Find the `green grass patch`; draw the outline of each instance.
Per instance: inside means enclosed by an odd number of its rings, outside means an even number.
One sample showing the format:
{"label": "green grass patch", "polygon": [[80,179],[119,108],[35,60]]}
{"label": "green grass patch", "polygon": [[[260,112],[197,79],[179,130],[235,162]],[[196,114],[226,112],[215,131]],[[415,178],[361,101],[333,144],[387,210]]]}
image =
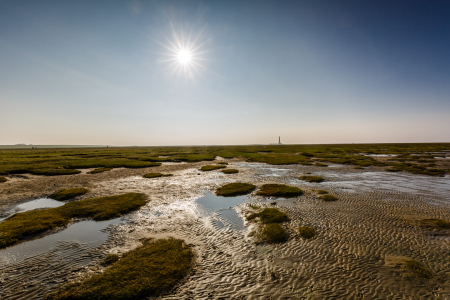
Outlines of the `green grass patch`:
{"label": "green grass patch", "polygon": [[81,171],[72,169],[38,169],[36,170],[32,170],[28,173],[30,173],[34,175],[52,176],[69,175],[73,175],[81,173]]}
{"label": "green grass patch", "polygon": [[216,190],[216,195],[220,196],[229,197],[234,196],[245,195],[250,193],[256,189],[256,186],[252,184],[246,183],[230,183],[221,187]]}
{"label": "green grass patch", "polygon": [[306,157],[314,157],[314,154],[313,153],[303,152],[299,154]]}
{"label": "green grass patch", "polygon": [[322,167],[328,167],[328,165],[323,163],[315,163],[315,166]]}
{"label": "green grass patch", "polygon": [[288,198],[291,197],[295,197],[303,194],[303,192],[300,188],[296,187],[289,186],[281,184],[264,184],[259,190],[256,194],[257,195],[263,196],[284,197]]}
{"label": "green grass patch", "polygon": [[120,259],[119,255],[115,254],[108,254],[102,261],[100,264],[103,266],[108,266],[113,264],[119,260]]}
{"label": "green grass patch", "polygon": [[390,167],[386,169],[386,171],[393,172],[398,172],[403,171],[415,174],[424,175],[436,176],[441,177],[445,176],[446,173],[445,170],[432,169],[428,169],[424,166],[416,165],[418,164],[406,163],[390,162],[386,164]]}
{"label": "green grass patch", "polygon": [[[363,167],[372,166],[389,167],[391,162],[398,164],[393,171],[402,171],[411,173],[438,176],[444,176],[450,167],[445,164],[428,165],[435,162],[430,153],[437,152],[442,154],[450,148],[450,143],[425,143],[423,144],[346,144],[324,145],[276,145],[266,146],[256,145],[234,146],[197,146],[175,147],[84,148],[48,149],[43,148],[35,149],[0,149],[0,176],[29,173],[40,175],[68,175],[78,173],[78,171],[63,171],[68,169],[105,168],[143,168],[157,166],[163,161],[179,162],[184,161],[189,162],[214,161],[217,156],[227,158],[241,158],[248,162],[266,163],[275,165],[284,164],[306,164],[316,163],[320,166],[327,163],[337,163]],[[397,157],[382,158],[365,156],[364,154],[397,154]],[[428,162],[420,165],[416,161]]]}
{"label": "green grass patch", "polygon": [[188,275],[192,267],[194,255],[190,247],[186,246],[182,240],[170,238],[153,241],[155,242],[147,241],[141,246],[124,254],[122,258],[101,274],[96,274],[80,282],[72,283],[61,287],[55,292],[46,295],[45,300],[80,300],[84,299],[99,300],[127,300],[146,299],[149,297],[158,297],[170,291],[175,287],[177,283]]}
{"label": "green grass patch", "polygon": [[406,277],[412,277],[416,276],[418,277],[429,278],[429,279],[433,277],[433,276],[432,272],[421,263],[417,261],[412,259],[407,259],[409,260],[403,260],[403,269],[412,273],[415,276],[409,276],[411,275],[407,274]]}
{"label": "green grass patch", "polygon": [[265,208],[264,210],[258,213],[254,213],[248,216],[247,215],[247,220],[253,220],[259,217],[260,221],[264,224],[275,223],[280,223],[284,222],[289,221],[289,219],[288,215],[283,212],[282,212],[275,208]]}
{"label": "green grass patch", "polygon": [[306,226],[302,226],[298,228],[298,229],[300,236],[306,239],[309,239],[316,235],[316,232],[314,228],[312,227]]}
{"label": "green grass patch", "polygon": [[106,197],[93,198],[71,202],[59,207],[39,210],[34,210],[16,214],[0,223],[0,249],[19,243],[22,240],[59,227],[68,225],[72,218],[92,218],[97,221],[111,219],[119,217],[123,214],[136,210],[147,203],[147,197],[145,194],[131,193]]}
{"label": "green grass patch", "polygon": [[429,229],[446,229],[450,228],[450,222],[440,219],[424,219],[420,221],[420,226]]}
{"label": "green grass patch", "polygon": [[318,190],[317,193],[320,194],[328,194],[328,191],[322,190]]}
{"label": "green grass patch", "polygon": [[157,162],[142,161],[133,159],[113,158],[107,159],[89,159],[68,163],[66,167],[72,169],[101,168],[99,167],[112,168],[143,168],[161,166],[161,163]]}
{"label": "green grass patch", "polygon": [[222,165],[207,165],[202,167],[198,170],[205,171],[211,171],[219,169],[226,168],[226,166]]}
{"label": "green grass patch", "polygon": [[49,198],[60,201],[68,200],[76,197],[82,195],[83,195],[90,191],[89,190],[85,188],[72,188],[68,189],[64,189],[54,193],[48,196],[48,198]]}
{"label": "green grass patch", "polygon": [[114,168],[110,168],[100,167],[102,168],[97,168],[89,172],[89,174],[95,174],[104,172],[112,170]]}
{"label": "green grass patch", "polygon": [[226,162],[220,162],[217,164],[222,165],[228,165],[228,163]]}
{"label": "green grass patch", "polygon": [[1,176],[0,177],[0,183],[6,182],[7,180],[5,177]]}
{"label": "green grass patch", "polygon": [[304,175],[306,176],[300,176],[299,179],[305,181],[310,182],[319,183],[324,181],[324,178],[319,176],[308,176]]}
{"label": "green grass patch", "polygon": [[331,201],[337,201],[338,199],[338,198],[332,195],[326,194],[319,197],[319,198],[323,200],[328,202]]}
{"label": "green grass patch", "polygon": [[210,154],[197,154],[181,155],[173,156],[172,160],[177,160],[187,162],[191,162],[210,161],[214,161],[216,156],[218,156],[214,153]]}
{"label": "green grass patch", "polygon": [[236,169],[227,169],[220,171],[225,174],[234,174],[240,172]]}
{"label": "green grass patch", "polygon": [[307,162],[307,158],[299,155],[274,154],[261,154],[258,153],[254,154],[247,154],[241,155],[246,158],[246,161],[251,162],[256,162],[265,163],[273,165],[282,165],[297,164]]}
{"label": "green grass patch", "polygon": [[164,177],[168,177],[173,176],[173,174],[169,174],[155,173],[149,173],[142,176],[145,178],[153,178]]}
{"label": "green grass patch", "polygon": [[279,243],[284,242],[287,240],[288,236],[286,231],[281,225],[274,223],[270,224],[268,224],[264,226],[260,235],[260,240],[261,242],[274,243]]}

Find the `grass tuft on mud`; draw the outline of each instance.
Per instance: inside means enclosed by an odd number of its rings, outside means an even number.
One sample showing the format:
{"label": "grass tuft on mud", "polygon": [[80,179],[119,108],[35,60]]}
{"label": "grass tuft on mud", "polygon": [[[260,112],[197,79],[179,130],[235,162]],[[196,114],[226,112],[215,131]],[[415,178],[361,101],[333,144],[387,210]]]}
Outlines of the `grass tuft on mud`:
{"label": "grass tuft on mud", "polygon": [[306,239],[309,239],[315,236],[316,234],[315,228],[307,226],[302,226],[298,228],[298,229],[300,236]]}
{"label": "grass tuft on mud", "polygon": [[280,225],[276,223],[272,223],[264,226],[260,235],[260,240],[261,242],[274,243],[280,243],[286,241],[288,237],[286,230]]}
{"label": "grass tuft on mud", "polygon": [[281,184],[264,184],[256,194],[257,195],[263,196],[284,197],[288,198],[291,197],[295,197],[303,194],[303,191],[299,188],[285,185]]}
{"label": "grass tuft on mud", "polygon": [[328,167],[328,165],[323,163],[315,163],[315,166],[322,167]]}
{"label": "grass tuft on mud", "polygon": [[0,177],[0,183],[6,182],[7,180],[5,177],[1,176]]}
{"label": "grass tuft on mud", "polygon": [[198,170],[205,171],[211,171],[219,169],[226,168],[226,166],[222,165],[207,165],[202,167]]}
{"label": "grass tuft on mud", "polygon": [[89,174],[95,174],[104,172],[112,170],[114,168],[110,168],[102,167],[101,168],[97,168],[89,172]]}
{"label": "grass tuft on mud", "polygon": [[48,196],[48,198],[55,199],[53,200],[63,201],[71,199],[85,194],[89,192],[89,190],[85,188],[71,188],[69,189],[64,189],[54,193]]}
{"label": "grass tuft on mud", "polygon": [[304,175],[306,176],[300,176],[299,179],[305,181],[310,182],[319,183],[324,181],[324,178],[319,176],[308,176]]}
{"label": "grass tuft on mud", "polygon": [[145,178],[153,178],[164,177],[168,177],[173,176],[173,174],[169,174],[155,173],[149,173],[142,176]]}
{"label": "grass tuft on mud", "polygon": [[422,227],[424,227],[428,229],[446,229],[450,228],[450,222],[440,219],[424,219],[420,221],[421,228]]}
{"label": "grass tuft on mud", "polygon": [[256,186],[252,184],[246,183],[230,183],[221,187],[216,190],[216,195],[219,196],[230,197],[234,196],[245,195],[250,193],[256,189]]}
{"label": "grass tuft on mud", "polygon": [[138,193],[127,193],[127,194],[105,197],[93,198],[71,202],[59,207],[39,210],[34,210],[16,214],[0,223],[0,249],[16,244],[23,240],[55,228],[68,225],[72,218],[92,218],[97,221],[103,220],[107,220],[119,217],[123,214],[136,210],[147,203],[147,195]]}
{"label": "grass tuft on mud", "polygon": [[182,240],[171,238],[167,239],[163,239],[152,242],[146,242],[141,246],[124,254],[120,260],[101,274],[96,274],[80,282],[73,283],[63,286],[56,291],[46,296],[46,300],[79,300],[83,299],[100,300],[107,300],[111,299],[120,300],[126,300],[145,299],[149,297],[157,297],[170,291],[181,280],[188,275],[192,267],[193,259],[194,255],[190,247],[186,246]]}
{"label": "grass tuft on mud", "polygon": [[322,190],[318,190],[317,193],[320,194],[328,194],[328,191]]}
{"label": "grass tuft on mud", "polygon": [[236,169],[227,169],[220,171],[225,174],[234,174],[240,172]]}
{"label": "grass tuft on mud", "polygon": [[264,210],[258,213],[254,213],[246,217],[248,221],[255,219],[259,217],[260,221],[264,224],[275,223],[280,223],[285,222],[290,220],[287,214],[284,213],[275,208],[265,208]]}
{"label": "grass tuft on mud", "polygon": [[326,194],[321,196],[320,195],[320,199],[321,199],[328,202],[331,201],[337,201],[338,199],[338,198],[332,195]]}
{"label": "grass tuft on mud", "polygon": [[113,264],[119,260],[120,259],[119,255],[115,254],[109,254],[102,260],[103,261],[99,264],[103,266],[108,266]]}
{"label": "grass tuft on mud", "polygon": [[404,276],[407,277],[415,277],[432,278],[433,276],[432,272],[421,263],[417,261],[412,259],[407,259],[409,260],[403,260],[403,264],[402,268],[403,270],[409,272]]}
{"label": "grass tuft on mud", "polygon": [[81,173],[81,171],[73,169],[40,169],[31,171],[29,172],[34,175],[53,176],[68,175],[73,175]]}

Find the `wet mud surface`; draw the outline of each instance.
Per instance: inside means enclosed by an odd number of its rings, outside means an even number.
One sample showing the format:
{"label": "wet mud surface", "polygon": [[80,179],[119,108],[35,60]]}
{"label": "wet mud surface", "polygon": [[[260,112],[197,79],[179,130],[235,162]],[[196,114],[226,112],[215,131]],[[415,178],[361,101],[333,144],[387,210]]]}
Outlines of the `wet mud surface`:
{"label": "wet mud surface", "polygon": [[[4,216],[20,204],[45,197],[61,188],[86,187],[90,192],[74,200],[132,192],[142,192],[149,195],[149,203],[138,211],[105,223],[86,220],[75,220],[69,227],[0,251],[0,299],[40,299],[59,284],[101,271],[100,260],[109,253],[123,253],[136,247],[142,239],[150,237],[161,238],[170,236],[183,239],[192,246],[197,256],[194,272],[171,293],[160,299],[450,299],[450,237],[445,231],[433,232],[417,226],[418,220],[428,218],[450,219],[450,177],[439,178],[401,173],[388,173],[374,167],[358,170],[347,166],[331,165],[327,168],[301,165],[273,166],[256,163],[246,163],[236,160],[227,160],[229,168],[239,169],[239,174],[226,175],[220,172],[200,172],[197,168],[212,163],[164,164],[160,167],[133,170],[119,169],[93,175],[84,173],[72,176],[14,178],[0,186],[0,216]],[[249,207],[275,207],[287,213],[292,220],[283,224],[289,234],[289,240],[283,244],[256,245],[250,234],[256,225],[245,222],[244,215],[253,209]],[[217,197],[212,194],[216,188],[226,183],[236,181],[247,182],[260,186],[266,183],[284,183],[302,188],[305,193],[301,196],[289,199],[277,199],[251,195],[232,198]],[[396,263],[408,258],[420,261],[435,275],[430,279],[404,277]],[[318,234],[310,240],[300,238],[297,233],[298,226],[313,226]],[[296,178],[308,172],[325,178],[324,183],[307,183]],[[326,190],[340,199],[335,202],[324,202],[318,198],[317,189]],[[170,173],[175,176],[150,179],[141,178],[148,172]]]}

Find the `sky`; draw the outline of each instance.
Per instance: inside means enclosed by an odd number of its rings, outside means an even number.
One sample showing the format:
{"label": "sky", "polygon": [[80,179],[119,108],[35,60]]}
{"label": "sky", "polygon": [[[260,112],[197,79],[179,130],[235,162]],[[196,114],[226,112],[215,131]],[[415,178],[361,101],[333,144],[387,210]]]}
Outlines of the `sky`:
{"label": "sky", "polygon": [[[14,1],[0,0],[0,146],[22,143],[38,145],[105,145],[128,146],[263,144],[278,142],[278,136],[284,144],[440,142],[450,142],[450,1],[384,1],[297,0],[293,1],[187,1],[62,1]],[[188,62],[178,60],[180,50],[192,59]]]}

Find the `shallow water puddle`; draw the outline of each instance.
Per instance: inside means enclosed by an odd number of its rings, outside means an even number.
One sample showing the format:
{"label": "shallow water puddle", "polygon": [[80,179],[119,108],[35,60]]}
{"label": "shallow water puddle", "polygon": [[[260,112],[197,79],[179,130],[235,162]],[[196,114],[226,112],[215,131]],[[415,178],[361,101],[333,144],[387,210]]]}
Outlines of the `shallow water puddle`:
{"label": "shallow water puddle", "polygon": [[111,225],[116,225],[120,223],[120,218],[111,220],[98,222],[94,221],[84,221],[72,224],[66,229],[60,232],[46,236],[42,238],[29,241],[5,249],[0,251],[0,265],[20,262],[27,258],[47,252],[47,251],[56,249],[59,242],[74,242],[82,244],[88,248],[93,248],[103,243],[108,237],[109,233],[104,230]]}
{"label": "shallow water puddle", "polygon": [[332,181],[326,181],[320,184],[325,187],[331,185],[340,188],[348,189],[356,188],[364,190],[382,189],[395,190],[402,192],[415,193],[421,193],[429,195],[437,195],[446,198],[450,200],[450,176],[440,177],[434,177],[402,173],[376,172],[360,172],[352,174],[346,174],[330,172],[316,172],[317,175],[323,176],[326,178],[335,179]]}
{"label": "shallow water puddle", "polygon": [[46,198],[42,198],[42,199],[33,200],[16,206],[15,210],[16,209],[22,212],[36,209],[41,208],[49,208],[58,207],[63,205],[66,203],[59,201],[55,200]]}
{"label": "shallow water puddle", "polygon": [[51,199],[46,198],[42,198],[40,199],[32,200],[18,205],[9,211],[4,214],[6,215],[2,218],[0,218],[0,222],[4,220],[11,215],[15,214],[15,213],[28,211],[36,209],[45,208],[52,208],[61,206],[65,204],[64,202],[58,201]]}
{"label": "shallow water puddle", "polygon": [[216,195],[210,192],[205,192],[204,196],[196,200],[196,202],[202,215],[209,216],[215,214],[220,215],[222,220],[215,220],[216,225],[220,228],[226,227],[228,222],[231,227],[240,230],[244,228],[244,223],[238,214],[232,207],[240,204],[244,202],[247,197],[248,196],[225,197],[216,196]]}
{"label": "shallow water puddle", "polygon": [[242,167],[244,167],[252,169],[256,171],[256,170],[264,172],[265,173],[257,173],[254,175],[265,177],[271,176],[278,177],[288,175],[285,173],[293,171],[291,169],[287,169],[274,167],[273,166],[261,163],[238,163],[235,165]]}

